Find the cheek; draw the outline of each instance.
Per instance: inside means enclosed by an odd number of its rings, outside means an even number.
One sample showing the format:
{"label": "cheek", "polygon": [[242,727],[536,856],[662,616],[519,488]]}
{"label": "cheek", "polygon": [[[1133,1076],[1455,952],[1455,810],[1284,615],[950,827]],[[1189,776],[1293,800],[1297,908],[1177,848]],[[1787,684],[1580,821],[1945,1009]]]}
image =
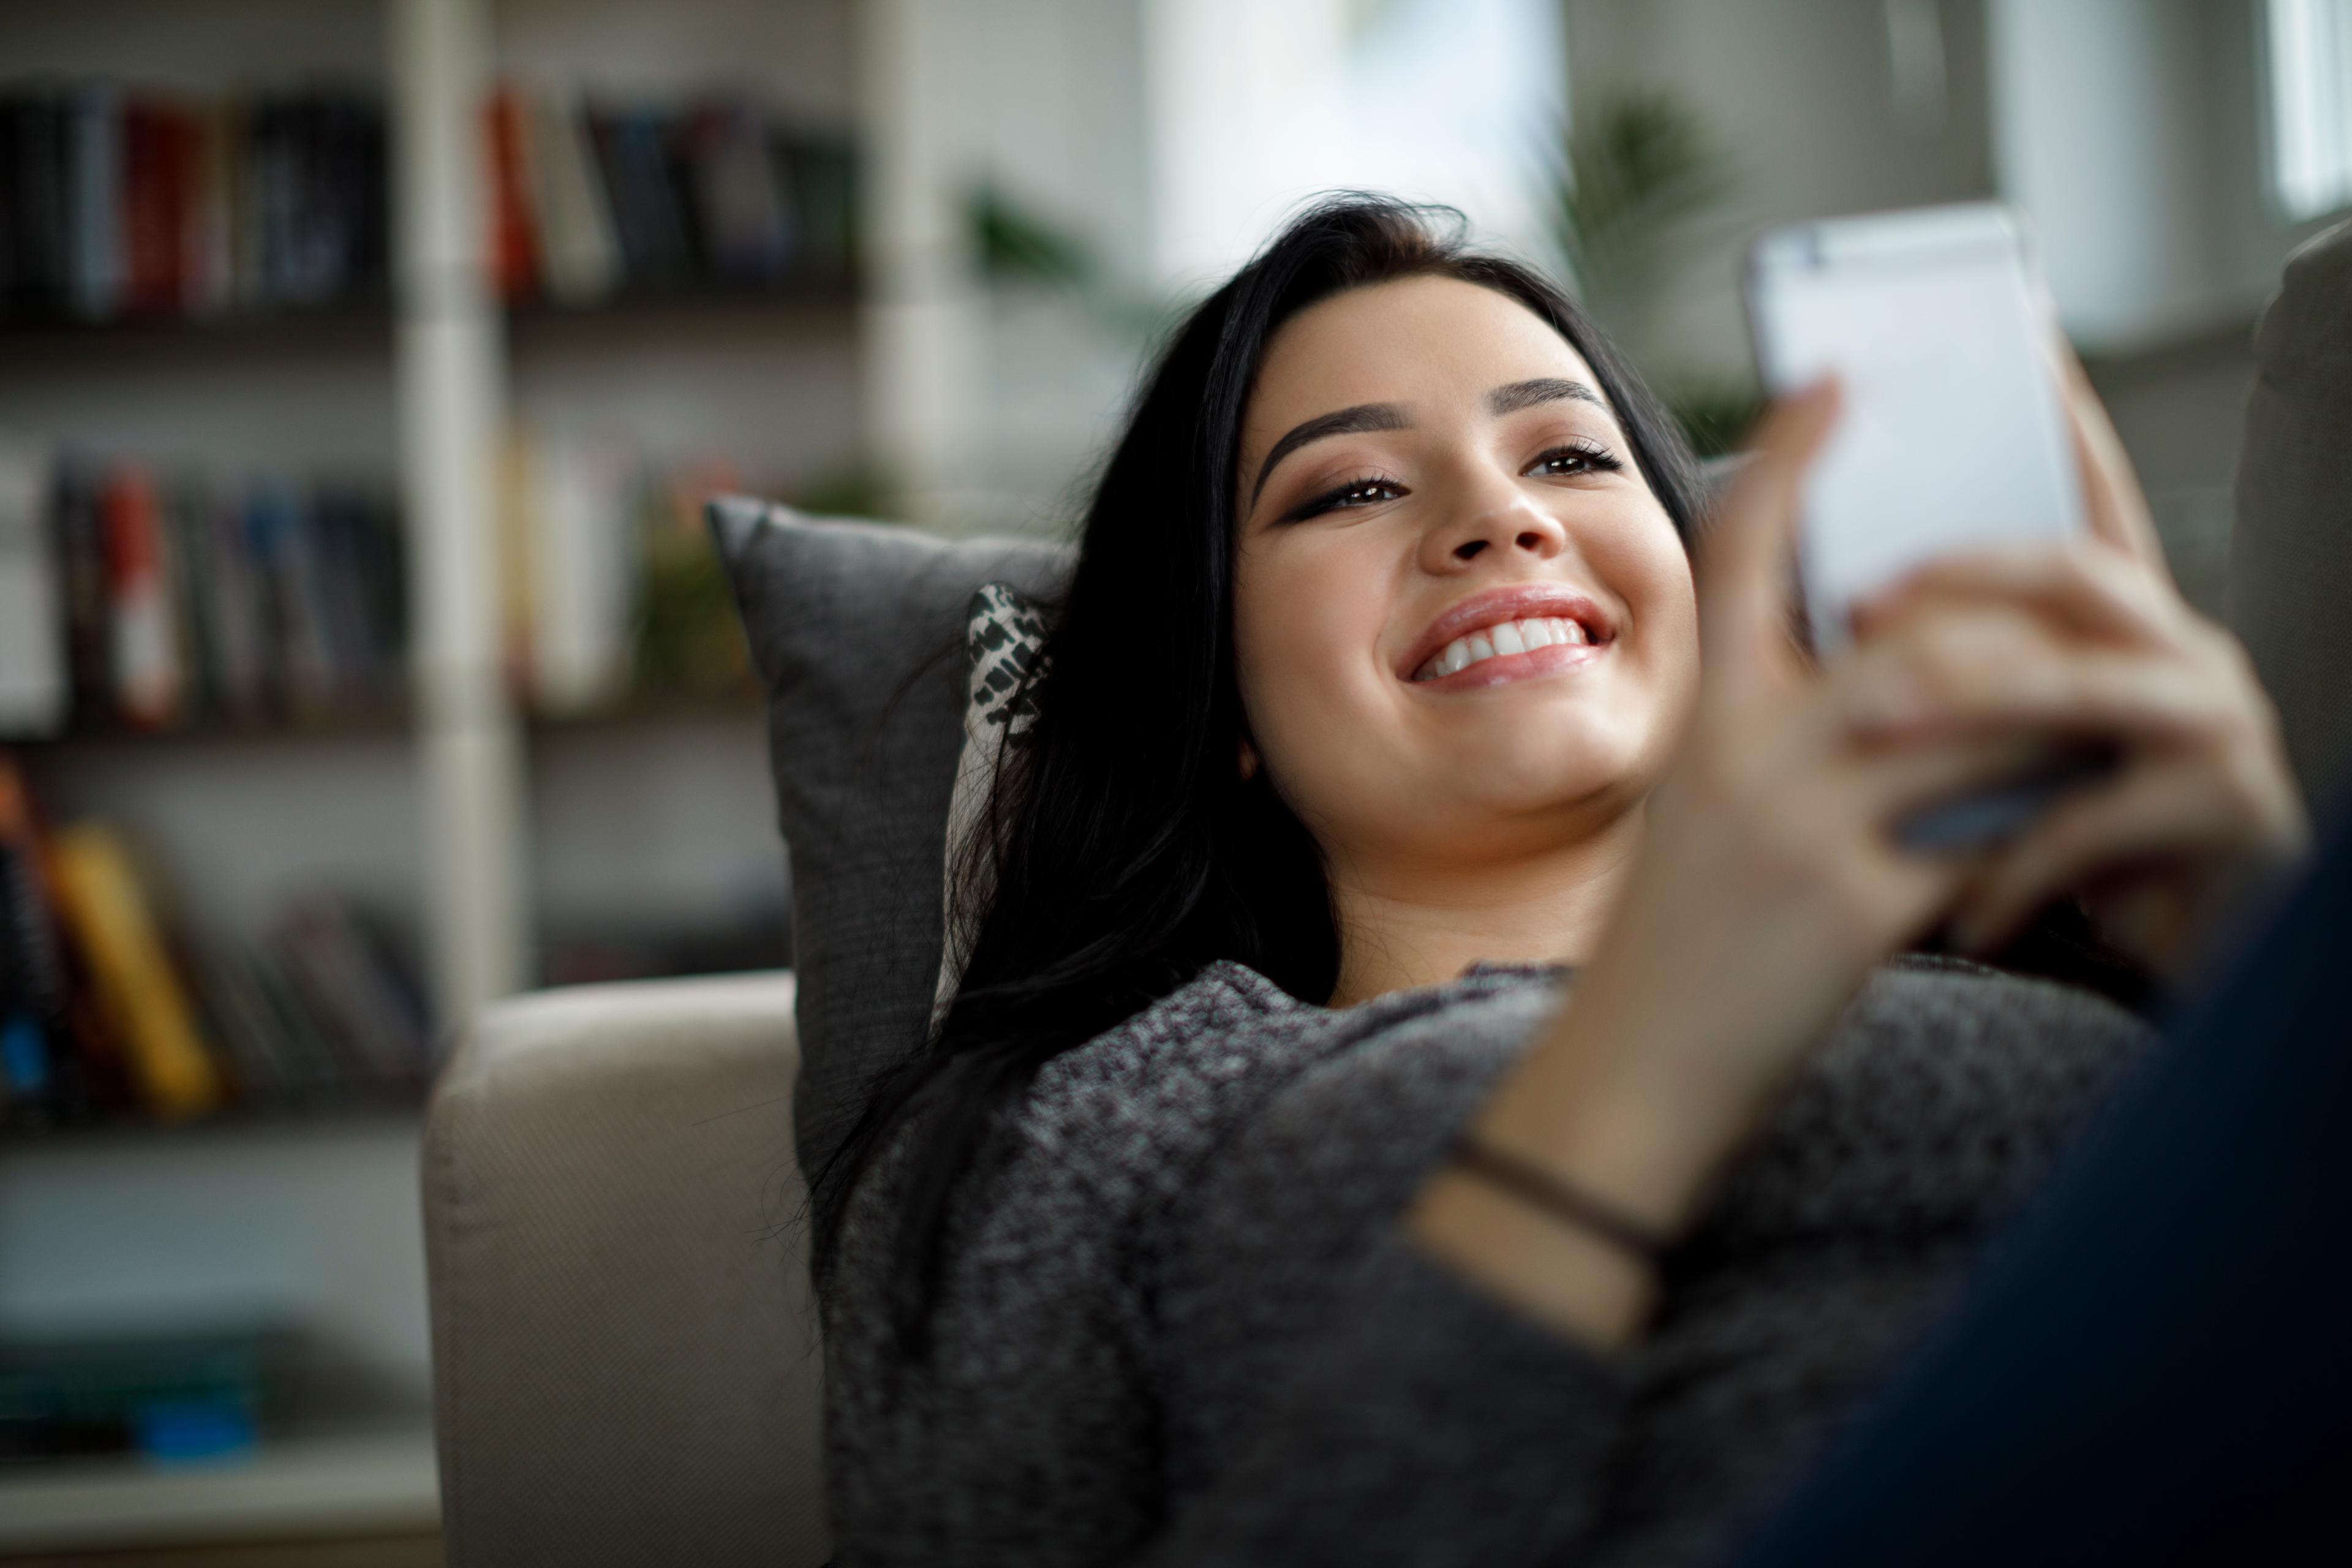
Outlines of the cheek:
{"label": "cheek", "polygon": [[1604,571],[1632,615],[1642,660],[1659,676],[1681,684],[1696,681],[1698,649],[1695,584],[1689,560],[1677,537],[1662,519],[1658,528],[1619,535]]}
{"label": "cheek", "polygon": [[1302,764],[1328,755],[1341,734],[1362,732],[1366,706],[1378,699],[1372,681],[1386,597],[1387,573],[1363,553],[1302,541],[1286,540],[1249,550],[1237,563],[1234,622],[1237,679],[1253,738],[1265,762],[1279,780],[1302,775]]}

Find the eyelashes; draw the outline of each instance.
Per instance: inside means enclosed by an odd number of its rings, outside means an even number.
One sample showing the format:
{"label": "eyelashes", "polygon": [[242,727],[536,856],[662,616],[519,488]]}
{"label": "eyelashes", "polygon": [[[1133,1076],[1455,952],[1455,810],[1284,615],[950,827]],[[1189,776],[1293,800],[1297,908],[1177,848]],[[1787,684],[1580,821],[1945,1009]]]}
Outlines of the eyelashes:
{"label": "eyelashes", "polygon": [[[1350,510],[1409,493],[1401,482],[1380,475],[1367,475],[1348,481],[1305,501],[1283,515],[1280,521],[1286,522],[1299,521],[1336,510]],[[1387,494],[1370,494],[1375,491],[1391,492]]]}
{"label": "eyelashes", "polygon": [[[1411,492],[1402,482],[1385,475],[1374,472],[1360,475],[1299,503],[1277,520],[1282,522],[1297,522],[1335,510],[1352,510],[1402,497]],[[1623,470],[1623,462],[1599,443],[1580,440],[1557,445],[1538,455],[1522,472],[1548,477],[1570,477],[1585,473],[1616,473]]]}
{"label": "eyelashes", "polygon": [[1563,473],[1586,472],[1617,473],[1623,469],[1623,462],[1605,447],[1594,442],[1575,441],[1550,448],[1539,456],[1531,467],[1547,467],[1556,461],[1577,463],[1580,467],[1559,471]]}

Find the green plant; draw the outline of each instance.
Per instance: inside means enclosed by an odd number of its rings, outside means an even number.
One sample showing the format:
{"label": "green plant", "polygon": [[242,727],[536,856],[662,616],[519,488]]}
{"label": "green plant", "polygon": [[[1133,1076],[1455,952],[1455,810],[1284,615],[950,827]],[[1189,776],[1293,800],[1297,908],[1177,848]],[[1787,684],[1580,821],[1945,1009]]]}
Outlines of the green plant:
{"label": "green plant", "polygon": [[[1584,308],[1601,326],[1619,339],[1635,338],[1660,310],[1689,258],[1717,237],[1725,208],[1739,186],[1738,166],[1703,113],[1661,89],[1643,89],[1611,99],[1568,133],[1566,157],[1556,166],[1551,205],[1551,231]],[[1747,382],[1682,383],[1661,376],[1659,393],[1701,458],[1732,451],[1762,407],[1761,395]]]}
{"label": "green plant", "polygon": [[983,182],[969,189],[965,200],[965,223],[975,261],[982,278],[994,287],[1038,286],[1085,291],[1096,282],[1098,268],[1084,242],[991,184]]}
{"label": "green plant", "polygon": [[1765,400],[1755,387],[1742,382],[1703,386],[1677,386],[1661,395],[1696,455],[1702,458],[1722,456],[1736,450],[1763,410]]}
{"label": "green plant", "polygon": [[1706,217],[1715,215],[1738,186],[1737,167],[1703,115],[1664,91],[1650,89],[1614,98],[1570,131],[1566,158],[1556,171],[1552,207],[1552,232],[1585,306],[1606,327],[1619,331],[1666,288]]}

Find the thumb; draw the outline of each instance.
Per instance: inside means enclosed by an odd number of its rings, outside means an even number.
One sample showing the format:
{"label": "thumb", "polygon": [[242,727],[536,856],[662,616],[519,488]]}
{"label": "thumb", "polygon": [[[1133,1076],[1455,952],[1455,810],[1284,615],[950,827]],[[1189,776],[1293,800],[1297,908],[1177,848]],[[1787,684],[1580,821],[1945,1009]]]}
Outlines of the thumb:
{"label": "thumb", "polygon": [[1775,401],[1757,428],[1749,455],[1724,503],[1713,513],[1701,537],[1695,570],[1703,661],[1710,684],[1752,667],[1786,641],[1788,587],[1786,567],[1793,539],[1803,477],[1838,419],[1842,396],[1834,376],[1824,376],[1801,390]]}

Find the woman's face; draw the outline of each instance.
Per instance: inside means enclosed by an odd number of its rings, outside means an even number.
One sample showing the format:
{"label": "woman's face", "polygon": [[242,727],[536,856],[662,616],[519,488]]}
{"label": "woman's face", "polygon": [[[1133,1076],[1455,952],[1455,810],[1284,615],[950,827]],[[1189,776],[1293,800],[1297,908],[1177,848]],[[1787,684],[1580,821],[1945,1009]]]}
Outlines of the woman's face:
{"label": "woman's face", "polygon": [[1343,876],[1402,863],[1444,870],[1591,830],[1637,804],[1664,766],[1697,685],[1698,650],[1693,586],[1685,554],[1591,368],[1549,324],[1505,294],[1451,279],[1426,276],[1348,291],[1300,312],[1272,339],[1251,396],[1242,434],[1234,614],[1238,673],[1252,753]]}

